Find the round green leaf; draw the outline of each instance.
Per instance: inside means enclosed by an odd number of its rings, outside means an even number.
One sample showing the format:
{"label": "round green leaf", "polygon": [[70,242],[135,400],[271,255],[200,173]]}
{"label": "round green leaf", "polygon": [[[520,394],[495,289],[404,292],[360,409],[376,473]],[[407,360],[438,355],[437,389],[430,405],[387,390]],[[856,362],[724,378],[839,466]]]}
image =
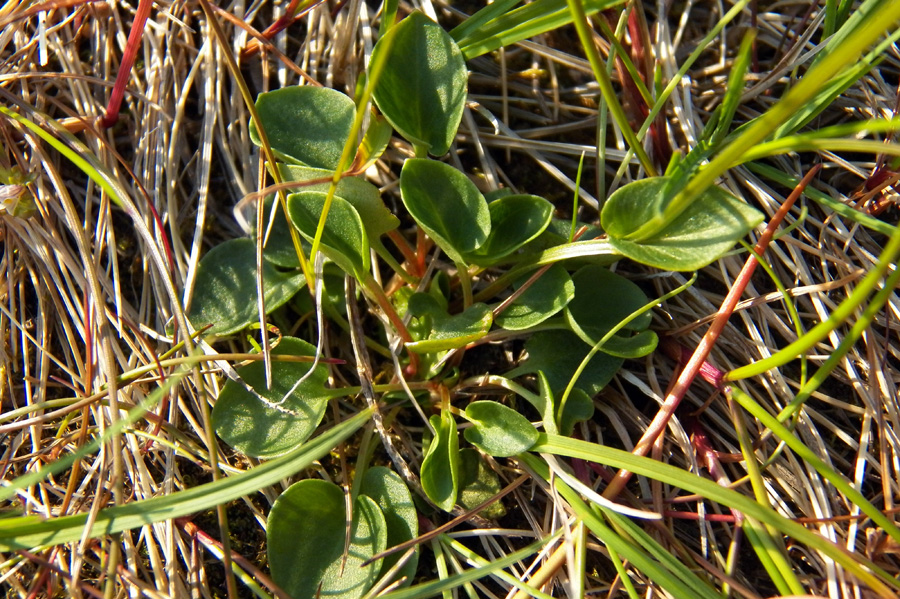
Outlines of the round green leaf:
{"label": "round green leaf", "polygon": [[[340,197],[334,196],[326,220],[320,246],[323,253],[345,271],[359,278],[369,271],[370,255],[367,235],[360,215],[350,202]],[[307,240],[313,241],[327,194],[319,191],[305,191],[288,196],[288,212],[294,225]]]}
{"label": "round green leaf", "polygon": [[[566,318],[573,331],[587,343],[593,345],[629,315],[650,301],[637,285],[599,265],[589,265],[582,268],[572,276],[576,293],[565,309]],[[649,325],[652,317],[650,312],[646,312],[631,321],[620,331],[604,344],[601,351],[623,357],[639,357],[655,350],[657,339],[655,333],[649,332],[632,337],[628,331],[644,331]]]}
{"label": "round green leaf", "polygon": [[538,432],[526,418],[511,408],[494,401],[477,401],[468,405],[465,412],[466,417],[474,426],[466,429],[464,434],[467,441],[489,455],[496,457],[509,457],[526,451],[537,441]]}
{"label": "round green leaf", "polygon": [[663,207],[661,195],[669,179],[658,176],[631,183],[614,192],[605,203],[601,216],[601,224],[608,234],[610,245],[625,257],[660,269],[683,271],[697,270],[717,259],[734,246],[736,242],[763,221],[762,213],[742,202],[723,189],[713,186],[700,195],[689,207],[653,237],[637,242],[624,237],[636,230]]}
{"label": "round green leaf", "polygon": [[[188,315],[193,326],[198,329],[208,324],[212,325],[207,333],[222,336],[232,334],[259,320],[257,306],[256,246],[251,239],[242,238],[228,241],[210,250],[201,260],[198,266],[191,306]],[[301,274],[279,271],[270,262],[263,261],[263,278],[265,305],[268,313],[285,303],[303,287],[304,279]]]}
{"label": "round green leaf", "polygon": [[[398,218],[391,213],[382,200],[378,188],[367,181],[358,177],[342,177],[337,186],[335,195],[346,200],[355,208],[363,222],[370,243],[384,234],[398,227],[400,222]],[[331,172],[326,170],[292,165],[278,164],[279,170],[284,179],[301,182],[316,180],[325,180],[326,182],[303,186],[302,191],[316,191],[326,193],[330,186]]]}
{"label": "round green leaf", "polygon": [[[418,516],[409,490],[399,475],[387,468],[377,466],[366,470],[360,489],[360,493],[369,497],[380,507],[384,515],[387,528],[387,547],[389,548],[411,540],[418,536]],[[403,587],[411,584],[417,568],[419,553],[418,547],[413,555],[398,572],[397,578],[406,577]],[[384,557],[382,575],[388,571],[404,554],[400,552]]]}
{"label": "round green leaf", "polygon": [[[526,343],[525,348],[529,357],[505,376],[512,378],[526,374],[543,372],[554,394],[559,394],[565,389],[576,370],[591,349],[578,336],[567,330],[551,330],[534,334]],[[624,362],[622,358],[612,356],[598,351],[592,358],[576,383],[576,387],[583,389],[590,396],[596,395],[606,386]]]}
{"label": "round green leaf", "polygon": [[377,83],[373,96],[378,107],[390,123],[402,136],[415,145],[425,146],[432,155],[439,156],[447,153],[459,126],[466,98],[467,71],[463,57],[457,45],[441,27],[420,12],[414,12],[394,27],[391,32],[377,43],[373,51],[372,62],[378,62],[380,53],[387,51],[390,55]]}
{"label": "round green leaf", "polygon": [[429,420],[436,433],[428,446],[423,459],[421,469],[421,479],[422,487],[429,499],[442,510],[449,512],[455,505],[458,491],[459,465],[459,456],[458,437],[455,422],[449,411],[445,411],[440,415],[433,415]]}
{"label": "round green leaf", "polygon": [[[277,156],[287,162],[334,170],[338,167],[344,144],[351,132],[356,106],[350,98],[336,90],[313,86],[295,86],[260,94],[256,102],[256,108],[270,145]],[[251,120],[250,127],[251,140],[259,146],[261,142],[255,125]]]}
{"label": "round green leaf", "polygon": [[454,262],[465,263],[463,256],[472,252],[484,243],[490,231],[490,214],[488,206],[483,196],[465,174],[447,164],[427,159],[408,159],[401,170],[400,186],[403,203],[416,221]]}
{"label": "round green leaf", "polygon": [[[506,330],[523,330],[537,325],[562,310],[574,296],[574,284],[564,267],[559,264],[554,264],[510,305],[495,318],[495,323]],[[517,289],[529,279],[529,274],[513,284]]]}
{"label": "round green leaf", "polygon": [[[291,450],[306,441],[321,422],[330,396],[325,386],[327,379],[327,369],[320,364],[312,374],[277,407],[270,407],[240,384],[231,380],[227,381],[218,398],[212,412],[212,424],[218,436],[231,446],[250,457],[271,458]],[[272,388],[266,389],[264,362],[257,361],[236,370],[242,380],[267,402],[273,404],[280,401],[309,370],[313,362],[297,362],[275,361],[272,365]],[[314,356],[316,348],[301,339],[284,337],[276,348],[272,350],[272,355]]]}
{"label": "round green leaf", "polygon": [[344,496],[341,489],[332,483],[321,480],[305,480],[294,484],[278,497],[272,507],[267,524],[268,557],[273,579],[286,593],[295,599],[326,597],[337,599],[359,599],[377,582],[382,566],[382,559],[362,567],[363,562],[384,550],[386,546],[387,528],[383,514],[374,500],[364,495],[359,496],[354,505],[350,542],[346,563],[342,563],[345,541],[346,513]]}
{"label": "round green leaf", "polygon": [[554,209],[553,205],[541,197],[530,195],[508,195],[495,200],[488,205],[490,216],[490,233],[485,243],[467,257],[475,264],[491,264],[509,255],[537,237],[547,228],[551,221]]}

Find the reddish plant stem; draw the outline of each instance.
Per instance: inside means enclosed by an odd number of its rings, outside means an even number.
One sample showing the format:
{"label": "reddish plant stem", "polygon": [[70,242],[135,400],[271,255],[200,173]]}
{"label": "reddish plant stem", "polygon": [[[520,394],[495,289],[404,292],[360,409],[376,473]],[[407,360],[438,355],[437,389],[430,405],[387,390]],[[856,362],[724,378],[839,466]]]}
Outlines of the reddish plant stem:
{"label": "reddish plant stem", "polygon": [[252,40],[241,52],[240,59],[245,60],[254,56],[263,48],[264,42],[268,42],[279,33],[298,21],[305,17],[308,13],[321,4],[323,0],[311,3],[298,11],[300,0],[291,0],[284,14],[268,27],[261,34],[262,40],[258,39]]}
{"label": "reddish plant stem", "polygon": [[146,21],[152,7],[152,0],[140,0],[122,58],[116,80],[105,115],[98,124],[103,128],[109,128],[116,124],[123,99],[125,88],[135,61]]}
{"label": "reddish plant stem", "polygon": [[[261,583],[279,599],[290,599],[290,596],[255,565],[239,554],[232,550],[231,555],[232,561],[237,564]],[[212,537],[187,518],[176,518],[175,521],[191,538],[197,541],[202,545],[208,548],[216,548],[219,552],[224,551],[222,543]]]}
{"label": "reddish plant stem", "polygon": [[[632,452],[635,456],[645,456],[656,440],[664,431],[670,419],[696,376],[700,371],[714,345],[725,326],[748,283],[758,263],[755,255],[763,255],[781,222],[805,188],[820,169],[820,165],[815,165],[804,177],[770,221],[755,247],[756,254],[749,256],[741,272],[723,302],[708,330],[695,350],[666,397],[663,404]],[[631,478],[632,473],[624,469],[619,471],[604,491],[603,496],[608,499],[615,499]]]}

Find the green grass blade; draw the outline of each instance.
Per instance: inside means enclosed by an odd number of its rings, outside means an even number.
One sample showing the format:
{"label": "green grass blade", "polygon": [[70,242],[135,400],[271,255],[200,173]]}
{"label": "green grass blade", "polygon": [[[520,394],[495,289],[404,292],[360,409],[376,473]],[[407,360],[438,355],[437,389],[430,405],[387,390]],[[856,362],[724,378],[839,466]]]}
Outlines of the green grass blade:
{"label": "green grass blade", "polygon": [[[675,571],[669,570],[666,566],[649,555],[644,548],[637,543],[624,537],[605,524],[601,518],[584,502],[576,492],[559,478],[554,478],[556,489],[572,508],[575,513],[603,544],[613,549],[649,578],[676,597],[687,599],[721,599],[721,595],[707,583],[695,575],[682,564],[675,565],[674,560],[667,560],[669,565],[674,567]],[[545,480],[549,480],[550,472],[548,466],[536,456],[529,454],[523,454],[518,457],[530,468]]]}
{"label": "green grass blade", "polygon": [[[371,410],[364,410],[290,453],[240,474],[171,494],[101,510],[94,521],[89,534],[93,537],[118,532],[202,511],[247,495],[251,495],[294,474],[328,453],[371,418]],[[7,551],[54,545],[78,541],[83,535],[91,514],[84,513],[39,521],[33,517],[0,519],[0,550]]]}
{"label": "green grass blade", "polygon": [[756,418],[777,437],[781,440],[801,459],[807,464],[813,467],[821,476],[827,480],[846,498],[848,502],[855,505],[874,522],[883,528],[886,533],[896,541],[900,543],[900,530],[894,522],[870,502],[839,473],[834,470],[823,461],[773,415],[740,389],[732,388],[732,395],[735,401],[749,413]]}
{"label": "green grass blade", "polygon": [[442,593],[461,586],[466,583],[481,579],[493,572],[503,569],[539,551],[541,547],[557,538],[561,534],[561,530],[557,534],[537,541],[516,552],[510,554],[500,559],[492,560],[489,565],[482,568],[473,568],[462,573],[450,576],[442,580],[436,580],[381,595],[379,599],[432,599]]}
{"label": "green grass blade", "polygon": [[897,597],[892,589],[900,589],[900,582],[860,554],[852,554],[818,534],[760,504],[753,499],[716,483],[679,468],[649,458],[637,456],[625,451],[595,444],[580,440],[542,433],[531,451],[541,453],[548,453],[582,459],[606,465],[612,468],[622,469],[701,495],[705,498],[741,512],[773,527],[829,557],[884,597]]}
{"label": "green grass blade", "polygon": [[[467,60],[477,57],[500,48],[570,24],[573,20],[564,0],[538,0],[501,15],[463,37],[453,36]],[[625,0],[584,0],[583,5],[584,10],[588,15],[622,4]]]}
{"label": "green grass blade", "polygon": [[[894,234],[896,227],[864,212],[856,209],[852,206],[830,197],[824,193],[811,187],[807,187],[804,194],[811,199],[840,216],[876,232],[889,236]],[[795,177],[779,170],[769,165],[753,162],[745,165],[749,170],[789,188],[795,187],[800,181],[800,177]]]}
{"label": "green grass blade", "polygon": [[771,369],[785,365],[797,357],[809,351],[837,327],[848,321],[873,290],[884,275],[892,266],[900,253],[900,229],[895,229],[884,248],[877,264],[862,280],[843,302],[837,306],[827,319],[814,327],[805,335],[769,357],[726,373],[723,380],[733,381],[758,375]]}
{"label": "green grass blade", "polygon": [[493,21],[501,17],[517,5],[521,3],[521,0],[497,0],[481,9],[469,17],[459,25],[450,31],[449,34],[454,40],[458,42],[471,36],[477,36],[479,29],[486,26]]}
{"label": "green grass blade", "polygon": [[[802,595],[805,591],[789,564],[784,546],[776,541],[774,529],[766,526],[751,518],[745,518],[744,529],[755,551],[781,594]],[[762,473],[743,419],[732,402],[730,405],[736,433],[755,497],[760,504],[771,508]]]}

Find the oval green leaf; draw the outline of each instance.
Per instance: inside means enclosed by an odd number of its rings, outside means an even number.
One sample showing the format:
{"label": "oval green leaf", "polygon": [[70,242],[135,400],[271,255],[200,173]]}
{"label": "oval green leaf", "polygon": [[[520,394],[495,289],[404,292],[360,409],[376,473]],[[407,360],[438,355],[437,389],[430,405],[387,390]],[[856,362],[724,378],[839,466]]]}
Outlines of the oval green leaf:
{"label": "oval green leaf", "polygon": [[[210,250],[201,260],[198,266],[191,306],[188,315],[193,326],[198,329],[211,323],[208,334],[222,336],[232,334],[259,320],[257,305],[256,247],[252,239],[241,238],[228,241]],[[263,261],[263,280],[266,311],[271,312],[285,303],[303,287],[304,279],[301,274],[280,271],[267,261]]]}
{"label": "oval green leaf", "polygon": [[636,230],[663,207],[661,195],[669,179],[656,177],[630,183],[613,193],[606,202],[601,214],[601,224],[608,234],[610,245],[625,257],[660,269],[682,271],[696,270],[711,263],[733,247],[737,241],[762,222],[763,214],[720,188],[712,186],[702,194],[683,212],[653,237],[637,242],[624,237]]}
{"label": "oval green leaf", "polygon": [[[327,369],[321,365],[278,406],[268,406],[239,383],[229,380],[225,384],[212,411],[212,424],[218,436],[231,446],[246,455],[261,458],[272,458],[296,448],[310,437],[322,420],[330,395],[325,386],[327,382]],[[267,402],[274,404],[284,398],[298,380],[309,372],[312,362],[296,362],[274,361],[272,365],[272,387],[267,390],[263,361],[257,361],[236,370],[242,380]],[[315,356],[315,347],[300,339],[284,337],[276,348],[272,349],[272,355]]]}
{"label": "oval green leaf", "polygon": [[[382,200],[378,188],[367,181],[358,177],[342,177],[336,188],[335,196],[345,199],[355,208],[363,222],[370,243],[384,234],[398,227],[400,223],[399,219],[391,213]],[[303,185],[302,191],[314,191],[327,193],[332,175],[330,171],[315,168],[278,164],[279,170],[284,179],[298,182],[321,181],[318,183]]]}
{"label": "oval green leaf", "polygon": [[[512,378],[523,375],[543,372],[553,393],[560,395],[591,348],[576,335],[569,330],[552,330],[534,334],[526,343],[525,348],[529,357],[505,376]],[[622,358],[612,356],[598,351],[592,358],[576,383],[576,387],[584,390],[590,396],[597,394],[607,385],[624,362]]]}
{"label": "oval green leaf", "polygon": [[373,98],[381,111],[394,128],[406,139],[417,146],[425,146],[431,155],[440,156],[447,152],[455,136],[461,119],[466,97],[467,70],[460,50],[443,28],[420,12],[414,12],[394,27],[391,32],[377,43],[373,51],[372,63],[378,63],[380,53],[390,52],[373,94]]}
{"label": "oval green leaf", "polygon": [[488,205],[490,217],[490,234],[484,243],[474,252],[467,256],[473,263],[486,265],[494,263],[514,252],[539,236],[551,222],[554,209],[553,205],[541,197],[523,194],[500,197]]}
{"label": "oval green leaf", "polygon": [[426,340],[410,342],[406,344],[408,350],[418,353],[430,353],[463,347],[485,336],[489,331],[492,325],[493,317],[492,310],[484,304],[477,302],[461,313],[453,316],[435,310],[419,312],[420,304],[433,302],[433,306],[437,306],[437,301],[429,295],[423,294],[416,294],[411,297],[409,306],[410,312],[417,316],[427,314],[431,320],[431,331]]}
{"label": "oval green leaf", "polygon": [[[589,265],[582,268],[572,276],[576,293],[565,309],[566,318],[573,331],[587,344],[594,345],[614,327],[635,311],[647,304],[649,300],[637,285],[599,265]],[[655,333],[650,332],[632,337],[628,331],[644,331],[649,325],[652,317],[649,310],[627,323],[624,328],[606,342],[601,350],[606,353],[629,358],[645,355],[655,349],[657,339]]]}
{"label": "oval green leaf", "polygon": [[476,401],[467,406],[465,416],[474,425],[464,431],[464,435],[467,441],[489,455],[496,457],[510,457],[526,451],[537,441],[538,432],[526,418],[511,408],[494,401]]}
{"label": "oval green leaf", "polygon": [[[270,145],[277,156],[287,162],[332,170],[337,170],[344,145],[351,132],[355,113],[355,105],[349,97],[333,89],[311,86],[295,86],[260,94],[256,102],[256,108]],[[250,139],[257,145],[261,144],[255,123],[250,122]]]}
{"label": "oval green leaf", "polygon": [[[334,196],[326,220],[320,246],[324,254],[346,272],[358,278],[364,277],[370,266],[370,253],[367,235],[360,215],[350,202],[340,197]],[[305,191],[288,196],[288,212],[293,224],[307,240],[312,241],[316,232],[327,194],[320,191]]]}
{"label": "oval green leaf", "polygon": [[458,490],[459,466],[459,442],[455,422],[451,413],[445,410],[442,414],[432,416],[429,421],[436,432],[428,447],[422,462],[421,471],[421,479],[422,487],[429,499],[442,510],[449,512],[455,506]]}
{"label": "oval green leaf", "polygon": [[[509,330],[523,330],[537,325],[554,315],[564,308],[574,296],[574,284],[564,267],[559,264],[554,264],[500,314],[495,317],[495,323],[502,328]],[[529,274],[513,284],[517,289],[529,279]]]}
{"label": "oval green leaf", "polygon": [[483,196],[465,174],[447,164],[427,159],[408,159],[401,170],[400,183],[402,201],[415,220],[454,262],[465,263],[464,255],[471,253],[482,245],[488,237],[491,225],[489,208]]}
{"label": "oval green leaf", "polygon": [[359,495],[354,505],[349,549],[345,564],[343,558],[345,542],[346,512],[344,495],[341,489],[332,483],[321,480],[303,480],[289,487],[274,503],[267,522],[268,557],[273,579],[285,592],[295,599],[314,599],[320,597],[339,599],[359,599],[377,582],[382,566],[382,559],[362,567],[363,562],[386,549],[387,528],[383,514],[377,504],[369,496]]}
{"label": "oval green leaf", "polygon": [[[377,466],[366,470],[360,489],[360,493],[369,497],[380,507],[384,515],[387,528],[387,549],[411,540],[418,536],[418,516],[410,491],[399,475],[385,467]],[[418,564],[419,552],[418,547],[413,555],[398,572],[396,578],[407,577],[401,586],[408,586],[414,578]],[[383,575],[399,561],[404,553],[398,552],[384,558],[381,575]]]}

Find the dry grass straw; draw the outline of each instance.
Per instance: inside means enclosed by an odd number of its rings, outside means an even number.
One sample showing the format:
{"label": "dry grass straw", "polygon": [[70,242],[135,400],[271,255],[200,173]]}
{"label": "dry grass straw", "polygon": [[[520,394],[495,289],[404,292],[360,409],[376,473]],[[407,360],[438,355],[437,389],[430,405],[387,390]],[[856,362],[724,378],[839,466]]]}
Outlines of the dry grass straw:
{"label": "dry grass straw", "polygon": [[[259,165],[247,132],[248,116],[220,53],[240,50],[251,36],[222,19],[234,46],[216,47],[195,3],[158,5],[152,14],[126,96],[127,112],[113,130],[97,131],[136,5],[99,2],[46,4],[43,30],[26,5],[6,4],[0,12],[0,83],[3,102],[39,123],[47,116],[66,122],[138,208],[128,215],[80,171],[41,141],[2,120],[3,167],[14,165],[37,177],[31,187],[39,211],[31,218],[2,217],[0,229],[3,241],[0,317],[3,419],[0,426],[3,478],[8,480],[74,449],[115,419],[104,389],[113,384],[120,407],[136,404],[154,387],[154,375],[116,386],[117,377],[153,362],[174,345],[166,326],[179,309],[164,291],[167,278],[189,303],[198,258],[214,243],[240,234],[230,211],[235,202],[260,188]],[[588,66],[566,34],[550,34],[471,63],[471,100],[451,162],[478,172],[484,188],[502,186],[545,195],[566,211],[581,153],[595,157],[596,91]],[[823,319],[878,256],[881,237],[806,202],[788,217],[797,228],[774,244],[765,258],[790,295],[784,299],[766,275],[757,275],[744,297],[752,299],[734,316],[710,359],[722,371],[765,357],[797,336],[783,301],[794,302],[806,328]],[[900,302],[896,296],[828,382],[809,402],[796,424],[796,434],[839,472],[845,473],[875,504],[893,510],[900,467],[898,385]],[[163,411],[66,475],[49,479],[17,496],[26,512],[46,516],[87,511],[177,490],[207,477],[197,383],[180,384]],[[38,588],[64,594],[86,592],[102,572],[112,543],[122,548],[116,586],[151,596],[207,596],[223,582],[178,523],[163,522],[110,539],[48,550],[30,560],[7,554],[0,580],[21,597]],[[274,42],[277,49],[317,82],[349,92],[371,48],[372,11],[352,0],[335,16],[322,5]],[[896,563],[854,517],[860,512],[810,469],[783,451],[765,473],[771,504],[788,517],[815,519],[817,531],[851,550],[865,552],[896,573]],[[596,401],[600,416],[579,431],[585,439],[630,449],[675,375],[673,362],[657,352],[627,369]],[[812,42],[787,36],[799,23],[795,4],[758,15],[760,70],[737,114],[747,119],[771,105],[794,68],[810,58]],[[679,88],[666,115],[674,147],[692,144],[722,93],[734,40],[725,34]],[[698,285],[656,310],[656,326],[688,348],[695,345],[746,256],[738,252],[705,269]],[[517,529],[457,533],[477,537],[488,560],[513,551],[516,537],[546,537],[568,519],[545,488],[526,485],[515,491]],[[893,115],[898,58],[895,53],[819,117],[818,124]],[[678,59],[719,15],[706,4],[687,3],[680,18],[653,20],[654,53],[667,77],[678,69]],[[799,178],[816,159],[826,163],[816,187],[834,197],[848,197],[874,169],[873,158],[802,155],[775,159],[778,169]],[[731,527],[667,520],[663,543],[683,544],[721,571]],[[688,396],[688,411],[700,410],[713,447],[727,453],[739,451],[726,401],[699,382]],[[788,552],[809,588],[828,596],[855,596],[854,582],[833,564],[798,547]],[[799,387],[798,369],[783,369],[748,382],[745,389],[772,412],[780,411]],[[245,75],[256,92],[298,83],[297,71],[267,53],[244,61]],[[772,215],[787,193],[740,167],[723,184]],[[655,456],[698,473],[702,470],[685,430],[676,421]],[[623,183],[602,172],[587,174],[579,217],[592,221],[603,192]],[[640,478],[632,489],[661,509],[719,511],[716,505],[666,506],[677,491]],[[221,7],[261,29],[278,17],[281,5],[264,1]],[[592,559],[587,590],[604,595],[622,587],[607,562]],[[681,274],[663,275],[627,266],[627,272],[660,295],[684,282]],[[158,212],[172,251],[171,269],[163,273],[147,256],[167,252],[148,207]],[[397,171],[389,160],[381,163],[375,181],[393,195]],[[812,369],[842,340],[839,327],[808,361]],[[221,378],[209,367],[201,379],[210,397],[216,397]],[[262,530],[267,509],[247,500],[245,511]],[[605,152],[608,163],[616,169],[625,149],[620,139]],[[754,597],[757,572],[738,569],[737,578]],[[741,463],[725,463],[727,479],[739,482],[746,473]],[[135,217],[154,232],[154,245],[136,234]],[[452,25],[458,21],[454,10],[425,3]],[[539,568],[543,557],[513,569],[517,577]],[[757,449],[763,461],[776,451],[771,439]],[[224,469],[242,469],[248,464],[232,456]],[[386,157],[410,154],[398,141]],[[763,438],[766,432],[749,421],[751,437]],[[631,571],[637,588],[654,583]],[[512,480],[517,473],[502,463],[496,467]],[[236,547],[250,555],[263,549],[258,545]],[[270,503],[278,491],[264,491]]]}

